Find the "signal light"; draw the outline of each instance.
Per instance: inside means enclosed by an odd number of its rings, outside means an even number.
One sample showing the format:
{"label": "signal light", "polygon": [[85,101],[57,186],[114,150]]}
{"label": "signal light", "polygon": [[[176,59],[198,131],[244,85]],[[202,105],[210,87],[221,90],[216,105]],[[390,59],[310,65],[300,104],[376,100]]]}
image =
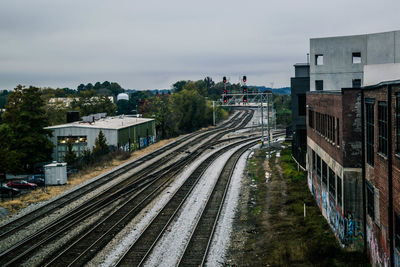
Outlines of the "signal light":
{"label": "signal light", "polygon": [[247,96],[244,96],[243,98],[243,102],[246,103],[247,103]]}
{"label": "signal light", "polygon": [[223,101],[225,103],[227,103],[227,98],[228,97],[224,96]]}
{"label": "signal light", "polygon": [[225,75],[223,78],[223,83],[226,83],[227,80]]}
{"label": "signal light", "polygon": [[226,94],[227,93],[227,89],[225,88],[224,88],[223,93]]}
{"label": "signal light", "polygon": [[247,77],[245,76],[243,76],[243,82],[245,83],[247,81]]}
{"label": "signal light", "polygon": [[241,88],[243,89],[243,93],[247,93],[247,88],[248,87],[244,86]]}

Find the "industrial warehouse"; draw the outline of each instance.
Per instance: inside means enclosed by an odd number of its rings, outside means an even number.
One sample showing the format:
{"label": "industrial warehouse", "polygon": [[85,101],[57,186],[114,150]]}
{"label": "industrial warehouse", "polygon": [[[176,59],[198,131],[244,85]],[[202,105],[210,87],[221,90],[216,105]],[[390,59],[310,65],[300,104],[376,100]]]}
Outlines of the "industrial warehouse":
{"label": "industrial warehouse", "polygon": [[85,149],[92,149],[95,144],[95,140],[102,130],[109,146],[113,146],[126,151],[133,151],[147,146],[155,142],[156,138],[155,122],[154,119],[143,118],[135,116],[127,116],[107,117],[102,113],[81,118],[84,120],[48,127],[45,128],[53,131],[53,136],[51,140],[55,146],[52,155],[54,161],[62,162],[67,151],[67,140],[72,137],[73,143],[73,150],[80,156]]}

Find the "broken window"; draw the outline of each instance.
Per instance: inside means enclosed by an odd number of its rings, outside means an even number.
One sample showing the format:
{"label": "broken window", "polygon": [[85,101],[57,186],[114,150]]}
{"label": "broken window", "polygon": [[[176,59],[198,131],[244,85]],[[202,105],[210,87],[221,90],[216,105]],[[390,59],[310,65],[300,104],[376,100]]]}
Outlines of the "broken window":
{"label": "broken window", "polygon": [[323,54],[316,54],[315,57],[315,65],[323,65]]}
{"label": "broken window", "polygon": [[395,246],[397,250],[400,250],[400,217],[396,212],[395,214]]}
{"label": "broken window", "polygon": [[322,181],[325,186],[327,185],[327,163],[326,165],[325,161],[322,160]]}
{"label": "broken window", "polygon": [[387,155],[387,144],[388,140],[387,123],[387,106],[386,101],[379,101],[378,106],[378,128],[379,132],[378,135],[378,152],[382,153],[383,155]]}
{"label": "broken window", "polygon": [[360,64],[361,62],[361,53],[359,52],[353,52],[352,55],[352,63],[355,64]]}
{"label": "broken window", "polygon": [[316,162],[314,161],[316,161],[315,157],[316,157],[315,151],[313,149],[312,152],[312,168],[315,173],[316,167]]}
{"label": "broken window", "polygon": [[336,176],[333,170],[329,167],[329,191],[332,196],[335,197],[335,192],[336,190],[335,185],[336,183],[335,178]]}
{"label": "broken window", "polygon": [[374,166],[374,100],[372,99],[367,99],[366,98],[365,103],[366,131],[366,149],[367,163],[371,165],[372,166]]}
{"label": "broken window", "polygon": [[336,186],[337,190],[337,202],[338,206],[342,207],[342,181],[340,177],[338,175],[337,177],[337,188]]}
{"label": "broken window", "polygon": [[374,189],[373,185],[371,185],[367,180],[366,182],[367,200],[367,211],[368,215],[372,218],[373,221],[375,218],[375,214],[374,197]]}

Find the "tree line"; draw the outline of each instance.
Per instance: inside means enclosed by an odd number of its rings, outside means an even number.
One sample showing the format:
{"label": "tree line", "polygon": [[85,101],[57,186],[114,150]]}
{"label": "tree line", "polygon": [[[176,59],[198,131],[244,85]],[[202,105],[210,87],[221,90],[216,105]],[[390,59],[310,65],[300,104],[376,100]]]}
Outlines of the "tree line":
{"label": "tree line", "polygon": [[[72,90],[68,88],[58,89],[17,86],[13,91],[7,92],[7,98],[5,106],[5,112],[1,114],[0,129],[0,173],[13,173],[32,172],[37,163],[51,161],[53,145],[49,138],[53,135],[51,131],[43,128],[52,125],[66,123],[66,113],[71,110],[78,110],[81,117],[93,113],[106,113],[110,116],[118,114],[130,114],[141,113],[145,117],[155,118],[158,135],[161,139],[168,138],[200,129],[211,125],[213,121],[213,114],[212,99],[218,99],[223,90],[221,85],[216,84],[209,78],[197,81],[177,81],[169,92],[139,91],[129,92],[129,100],[121,100],[114,104],[109,98],[125,91],[117,84],[108,82],[83,85],[78,86],[78,90]],[[225,119],[228,115],[228,110],[218,107],[215,109],[217,119]],[[71,98],[70,106],[66,106],[63,101],[48,102],[53,98]],[[68,161],[74,161],[75,157],[70,152]],[[93,154],[100,154],[96,151],[92,151]]]}

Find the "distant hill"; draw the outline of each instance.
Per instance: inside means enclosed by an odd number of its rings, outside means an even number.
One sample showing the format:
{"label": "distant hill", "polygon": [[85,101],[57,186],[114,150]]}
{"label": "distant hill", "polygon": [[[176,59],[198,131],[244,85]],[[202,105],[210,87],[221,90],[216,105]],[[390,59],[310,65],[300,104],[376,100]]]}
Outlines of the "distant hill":
{"label": "distant hill", "polygon": [[163,94],[161,93],[167,94],[172,90],[170,89],[160,89],[144,90],[129,89],[125,89],[125,92],[128,93],[133,93],[139,91],[149,91],[153,93],[154,94]]}
{"label": "distant hill", "polygon": [[268,90],[272,91],[272,93],[284,95],[290,95],[291,93],[291,88],[289,87],[275,88],[271,88],[263,86],[251,86],[256,88],[262,92],[266,91],[264,90]]}

